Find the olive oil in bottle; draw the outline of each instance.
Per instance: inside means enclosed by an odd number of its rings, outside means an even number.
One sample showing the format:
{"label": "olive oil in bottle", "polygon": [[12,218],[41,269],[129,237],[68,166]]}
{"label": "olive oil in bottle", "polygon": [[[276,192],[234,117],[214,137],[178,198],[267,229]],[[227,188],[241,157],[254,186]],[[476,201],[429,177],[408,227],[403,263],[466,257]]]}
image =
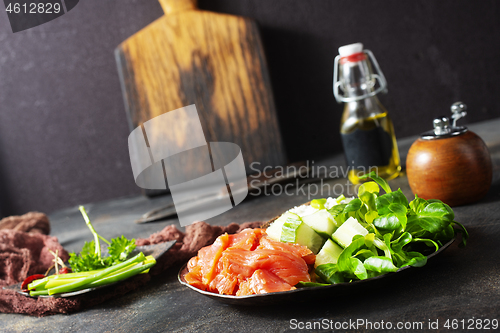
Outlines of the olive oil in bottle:
{"label": "olive oil in bottle", "polygon": [[[372,53],[368,50],[363,50],[362,43],[356,43],[339,48],[340,55],[335,58],[334,79],[334,94],[338,102],[344,102],[345,106],[342,118],[340,131],[348,168],[348,178],[355,185],[363,181],[359,177],[374,170],[379,176],[388,180],[397,177],[401,171],[400,159],[392,122],[386,110],[375,95],[386,90],[387,85],[384,77]],[[373,73],[368,56],[371,58],[378,74]],[[376,88],[376,81],[380,82]]]}

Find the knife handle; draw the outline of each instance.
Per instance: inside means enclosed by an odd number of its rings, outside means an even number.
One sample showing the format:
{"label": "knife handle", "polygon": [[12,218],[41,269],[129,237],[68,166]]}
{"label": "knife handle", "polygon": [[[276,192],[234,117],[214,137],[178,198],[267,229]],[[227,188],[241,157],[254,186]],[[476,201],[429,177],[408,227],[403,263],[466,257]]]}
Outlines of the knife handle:
{"label": "knife handle", "polygon": [[159,0],[160,3],[166,15],[181,11],[193,10],[197,9],[197,0]]}

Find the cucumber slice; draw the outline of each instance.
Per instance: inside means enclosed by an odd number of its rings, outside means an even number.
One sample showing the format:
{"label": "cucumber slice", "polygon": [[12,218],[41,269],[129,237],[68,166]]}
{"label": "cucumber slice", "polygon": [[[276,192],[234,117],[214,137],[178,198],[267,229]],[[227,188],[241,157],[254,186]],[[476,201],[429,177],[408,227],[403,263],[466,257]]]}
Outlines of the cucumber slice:
{"label": "cucumber slice", "polygon": [[296,220],[300,220],[300,217],[296,214],[290,212],[286,212],[282,215],[271,224],[266,230],[267,235],[272,239],[276,241],[280,241],[281,239],[282,228],[287,219],[290,218]]}
{"label": "cucumber slice", "polygon": [[330,239],[327,239],[327,240],[319,252],[316,257],[315,263],[315,267],[319,266],[319,265],[331,263],[336,264],[341,253],[342,253],[343,249],[343,248],[338,245]]}
{"label": "cucumber slice", "polygon": [[332,234],[332,239],[336,241],[340,245],[345,248],[349,246],[352,242],[352,238],[356,235],[360,235],[365,236],[368,234],[368,230],[366,230],[354,217],[350,217]]}
{"label": "cucumber slice", "polygon": [[302,221],[316,231],[317,233],[325,238],[329,238],[337,227],[337,225],[331,214],[327,210],[323,209],[310,215],[302,217]]}
{"label": "cucumber slice", "polygon": [[282,229],[280,241],[284,242],[295,243],[300,245],[307,246],[315,255],[320,250],[325,240],[319,235],[310,227],[302,221],[296,219],[288,218],[284,223]]}
{"label": "cucumber slice", "polygon": [[320,250],[325,240],[313,230],[313,229],[303,222],[301,218],[296,214],[290,212],[286,212],[275,221],[267,228],[266,232],[269,237],[274,240],[283,242],[296,243],[308,247],[315,255]]}

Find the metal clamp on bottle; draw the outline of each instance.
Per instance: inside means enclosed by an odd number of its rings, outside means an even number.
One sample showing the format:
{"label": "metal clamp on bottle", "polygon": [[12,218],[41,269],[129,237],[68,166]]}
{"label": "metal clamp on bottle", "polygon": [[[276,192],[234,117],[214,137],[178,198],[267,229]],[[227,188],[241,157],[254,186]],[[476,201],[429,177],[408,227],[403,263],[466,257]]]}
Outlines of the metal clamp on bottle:
{"label": "metal clamp on bottle", "polygon": [[[339,48],[339,54],[334,58],[333,87],[333,93],[338,103],[355,101],[374,96],[380,92],[387,93],[387,82],[383,73],[380,68],[376,58],[370,50],[363,50],[363,43],[356,43],[348,45]],[[357,76],[356,81],[361,80],[364,87],[359,87],[366,92],[362,95],[356,94],[354,95],[349,91],[357,88],[351,86],[350,83],[339,79],[339,76],[344,78],[353,76]],[[352,72],[352,65],[363,60],[360,73]],[[374,90],[366,89],[367,86],[375,87],[377,80],[380,86]],[[376,73],[373,72],[370,67],[370,62],[375,67]],[[342,65],[339,72],[339,63]],[[360,67],[356,65],[356,70]]]}

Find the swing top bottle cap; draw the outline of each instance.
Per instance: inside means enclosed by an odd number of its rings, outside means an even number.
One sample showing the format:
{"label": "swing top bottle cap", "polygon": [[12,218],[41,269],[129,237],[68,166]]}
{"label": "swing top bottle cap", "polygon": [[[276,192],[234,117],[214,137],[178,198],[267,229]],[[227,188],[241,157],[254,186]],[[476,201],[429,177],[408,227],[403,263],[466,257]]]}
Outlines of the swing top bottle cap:
{"label": "swing top bottle cap", "polygon": [[353,43],[355,44],[344,45],[346,46],[339,47],[338,52],[339,50],[339,55],[342,57],[347,57],[354,54],[361,53],[363,50],[363,44],[361,43]]}

